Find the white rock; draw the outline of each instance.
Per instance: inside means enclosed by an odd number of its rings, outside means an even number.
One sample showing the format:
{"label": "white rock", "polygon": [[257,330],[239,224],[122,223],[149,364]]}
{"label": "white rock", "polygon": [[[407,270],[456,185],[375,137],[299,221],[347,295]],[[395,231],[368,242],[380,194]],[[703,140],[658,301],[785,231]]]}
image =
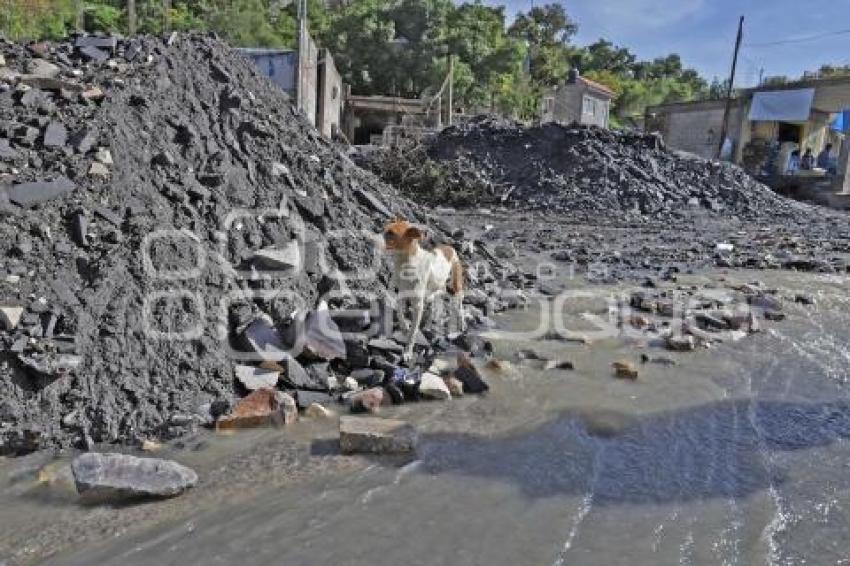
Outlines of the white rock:
{"label": "white rock", "polygon": [[445,400],[451,399],[451,394],[447,386],[441,377],[429,372],[427,372],[422,375],[419,391],[422,396],[430,399]]}
{"label": "white rock", "polygon": [[113,159],[110,150],[104,147],[101,147],[96,151],[95,158],[97,161],[105,165],[113,165]]}
{"label": "white rock", "polygon": [[24,311],[23,307],[11,306],[0,306],[0,320],[2,320],[5,330],[11,330],[17,327],[18,324]]}
{"label": "white rock", "polygon": [[254,391],[261,388],[274,388],[277,384],[280,375],[278,371],[243,365],[236,365],[235,372],[237,378],[244,387],[250,391]]}
{"label": "white rock", "polygon": [[108,177],[109,171],[107,167],[103,164],[99,162],[92,163],[88,173],[90,176],[97,177]]}

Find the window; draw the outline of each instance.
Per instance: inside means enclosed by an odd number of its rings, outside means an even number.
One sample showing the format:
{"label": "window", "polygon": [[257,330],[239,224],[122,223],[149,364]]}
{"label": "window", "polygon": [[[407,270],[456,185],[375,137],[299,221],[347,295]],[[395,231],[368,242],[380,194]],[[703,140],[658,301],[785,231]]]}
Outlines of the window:
{"label": "window", "polygon": [[583,111],[582,109],[583,114],[591,116],[595,115],[595,103],[594,99],[588,96],[584,96],[583,99]]}

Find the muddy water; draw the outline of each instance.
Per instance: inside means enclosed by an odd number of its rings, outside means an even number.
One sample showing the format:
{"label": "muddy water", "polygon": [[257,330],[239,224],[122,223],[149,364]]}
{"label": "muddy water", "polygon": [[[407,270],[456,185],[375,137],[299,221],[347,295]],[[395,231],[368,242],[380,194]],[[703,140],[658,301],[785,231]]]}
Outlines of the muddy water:
{"label": "muddy water", "polygon": [[[164,453],[197,468],[204,480],[194,491],[171,501],[120,508],[80,507],[76,502],[61,458],[37,474],[42,462],[3,462],[0,498],[1,549],[17,562],[52,554],[52,564],[331,564],[630,564],[850,564],[850,472],[850,397],[848,389],[850,291],[844,278],[778,273],[745,273],[728,277],[742,282],[757,278],[791,296],[798,290],[815,291],[817,307],[788,306],[788,319],[751,338],[693,353],[667,354],[618,337],[598,339],[590,345],[525,337],[518,331],[538,327],[540,312],[535,308],[502,316],[500,326],[513,332],[495,338],[498,357],[510,359],[523,347],[575,362],[576,370],[539,370],[515,360],[512,369],[487,375],[493,389],[487,397],[395,407],[386,414],[416,421],[424,434],[417,458],[406,461],[338,456],[333,422],[303,422],[284,431],[259,431],[226,438],[202,436]],[[583,313],[607,313],[607,298],[618,288],[591,287],[594,297],[569,303],[564,312],[569,326],[590,334],[594,327]],[[674,358],[676,366],[641,364],[638,382],[613,379],[609,364],[618,358],[637,361],[641,352]]]}

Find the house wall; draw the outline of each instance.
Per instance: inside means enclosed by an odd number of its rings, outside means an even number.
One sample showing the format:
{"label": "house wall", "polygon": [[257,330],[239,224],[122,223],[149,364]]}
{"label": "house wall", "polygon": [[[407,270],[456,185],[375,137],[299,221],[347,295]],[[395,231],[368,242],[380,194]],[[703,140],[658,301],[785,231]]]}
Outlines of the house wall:
{"label": "house wall", "polygon": [[341,126],[343,90],[342,79],[335,66],[333,58],[327,49],[323,49],[319,66],[319,87],[317,99],[317,127],[324,137],[330,138],[335,130]]}
{"label": "house wall", "polygon": [[298,59],[298,53],[292,50],[240,48],[239,52],[253,62],[261,73],[265,75],[288,94],[295,101],[295,69]]}
{"label": "house wall", "polygon": [[[608,115],[610,111],[610,101],[606,98],[600,97],[587,87],[581,84],[566,84],[558,87],[549,94],[543,97],[543,107],[541,113],[541,118],[543,122],[555,121],[560,123],[569,124],[575,122],[607,128],[608,124]],[[584,112],[584,100],[585,96],[592,100],[594,112],[592,114]]]}
{"label": "house wall", "polygon": [[[696,107],[686,106],[670,109],[659,109],[658,115],[653,119],[651,128],[661,132],[668,147],[696,154],[705,158],[714,158],[719,144],[724,112],[724,105],[719,104],[710,106]],[[749,122],[745,120],[747,107],[738,105],[731,108],[726,136],[733,140],[736,159],[740,159],[741,150],[750,140]]]}

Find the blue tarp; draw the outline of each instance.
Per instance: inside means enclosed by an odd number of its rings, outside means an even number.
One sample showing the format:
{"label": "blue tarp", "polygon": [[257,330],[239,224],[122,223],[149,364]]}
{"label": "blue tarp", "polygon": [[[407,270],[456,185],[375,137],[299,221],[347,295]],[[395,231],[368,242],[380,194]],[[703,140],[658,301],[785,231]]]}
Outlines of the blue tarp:
{"label": "blue tarp", "polygon": [[842,132],[850,130],[850,109],[848,109],[838,114],[831,124],[831,129],[838,132]]}

